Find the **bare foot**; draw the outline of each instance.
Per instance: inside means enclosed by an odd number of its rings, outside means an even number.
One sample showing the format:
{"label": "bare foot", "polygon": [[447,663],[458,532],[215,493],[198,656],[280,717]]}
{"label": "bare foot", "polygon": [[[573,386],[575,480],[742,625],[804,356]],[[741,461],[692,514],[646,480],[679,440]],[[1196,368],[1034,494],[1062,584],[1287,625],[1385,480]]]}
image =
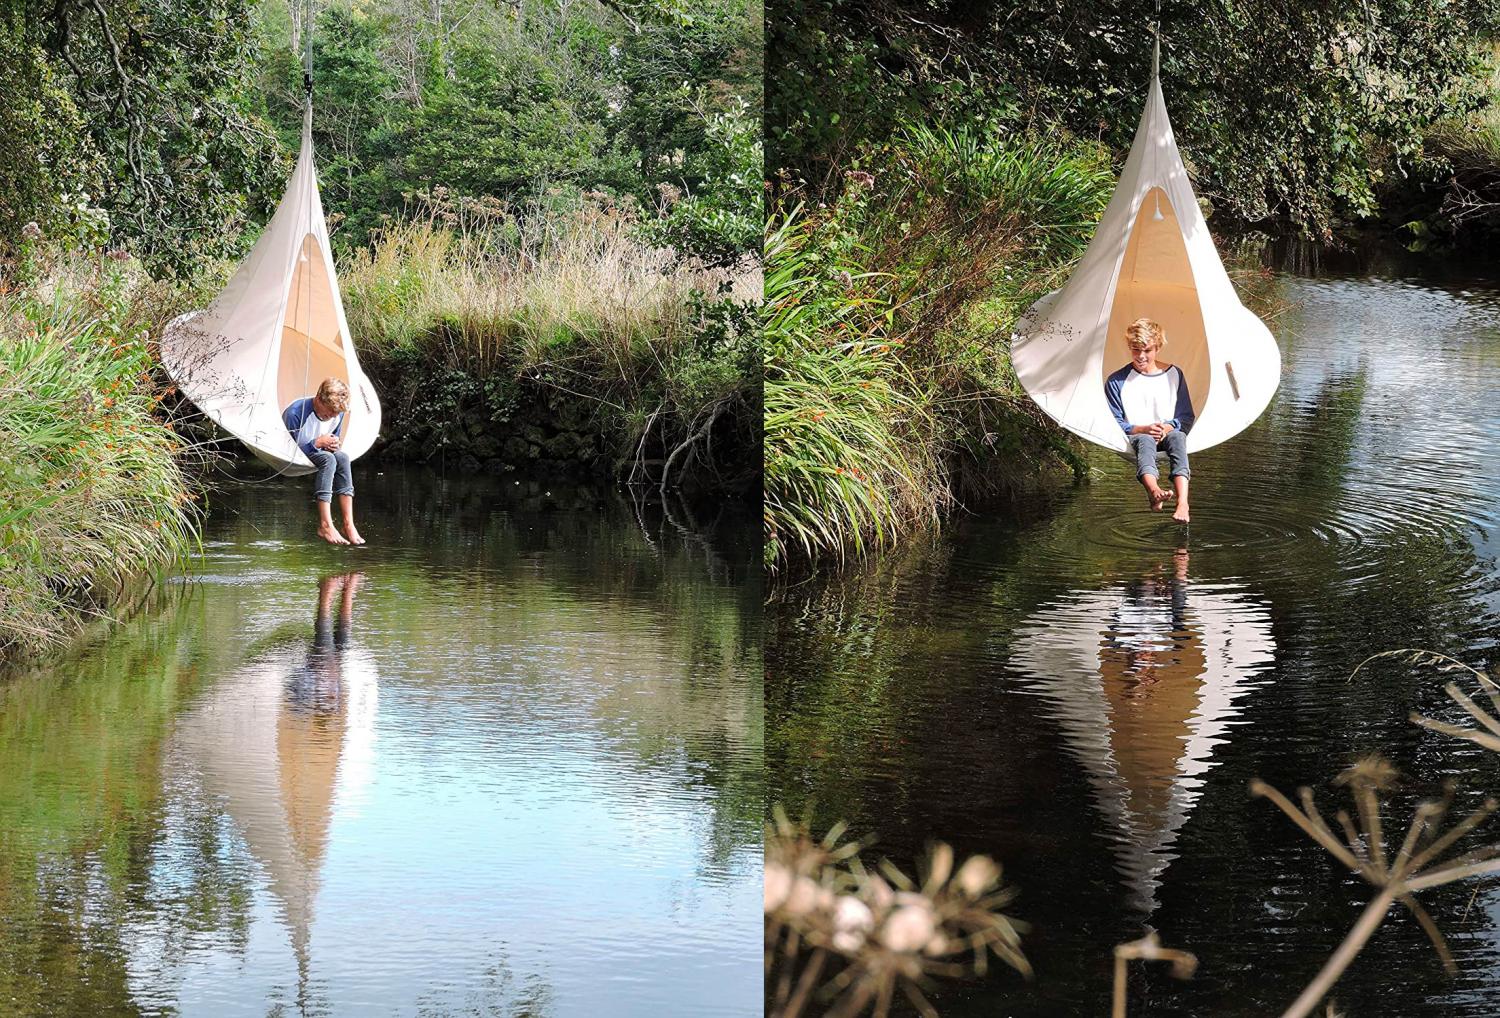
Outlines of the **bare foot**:
{"label": "bare foot", "polygon": [[1170,492],[1164,490],[1157,486],[1149,486],[1147,489],[1148,503],[1149,509],[1154,512],[1161,510],[1165,502],[1172,497]]}
{"label": "bare foot", "polygon": [[334,528],[330,522],[319,526],[318,531],[318,536],[329,543],[336,545],[348,545],[350,542]]}
{"label": "bare foot", "polygon": [[1180,502],[1173,514],[1172,518],[1177,522],[1186,523],[1190,522],[1189,505],[1185,502]]}
{"label": "bare foot", "polygon": [[367,543],[362,537],[352,522],[346,522],[344,528],[344,532],[347,536],[347,543],[357,546],[361,546]]}

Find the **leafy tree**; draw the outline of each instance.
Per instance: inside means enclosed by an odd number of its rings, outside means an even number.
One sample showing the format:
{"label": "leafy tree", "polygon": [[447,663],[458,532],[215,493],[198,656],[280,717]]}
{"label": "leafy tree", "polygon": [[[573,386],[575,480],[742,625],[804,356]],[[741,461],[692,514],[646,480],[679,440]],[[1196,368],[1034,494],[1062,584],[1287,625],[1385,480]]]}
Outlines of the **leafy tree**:
{"label": "leafy tree", "polygon": [[[1243,221],[1283,221],[1309,233],[1326,233],[1340,218],[1367,216],[1375,207],[1374,182],[1384,173],[1401,173],[1419,149],[1426,126],[1484,103],[1479,46],[1500,27],[1500,8],[1489,0],[1324,0],[1291,6],[1270,0],[1213,0],[1205,4],[1166,3],[1162,12],[1162,79],[1179,139],[1201,186],[1221,210]],[[851,4],[842,0],[776,0],[772,10],[770,41],[782,58],[770,70],[770,135],[776,160],[793,172],[818,181],[862,140],[881,138],[903,120],[991,124],[996,131],[1009,127],[1057,125],[1124,149],[1136,123],[1150,67],[1155,0],[1070,0],[1047,6],[929,0],[912,3]]]}
{"label": "leafy tree", "polygon": [[84,135],[82,115],[27,23],[20,0],[0,5],[0,96],[6,97],[0,104],[0,252],[14,247],[29,223],[64,243],[98,239],[107,228],[106,215],[94,203],[102,185],[102,166],[97,154]]}
{"label": "leafy tree", "polygon": [[261,114],[262,103],[251,78],[254,41],[248,24],[253,0],[58,0],[41,12],[32,8],[22,17],[16,43],[42,55],[47,68],[38,85],[64,89],[78,120],[45,125],[61,145],[93,153],[100,168],[101,190],[93,199],[107,213],[112,237],[129,242],[156,260],[185,265],[200,257],[232,251],[239,241],[239,225],[247,214],[261,210],[278,175],[278,148]]}

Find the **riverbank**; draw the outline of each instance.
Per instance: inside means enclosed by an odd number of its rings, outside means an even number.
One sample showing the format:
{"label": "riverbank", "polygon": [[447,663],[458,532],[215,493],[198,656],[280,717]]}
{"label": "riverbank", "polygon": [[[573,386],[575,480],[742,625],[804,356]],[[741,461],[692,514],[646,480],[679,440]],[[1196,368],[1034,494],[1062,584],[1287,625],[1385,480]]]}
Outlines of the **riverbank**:
{"label": "riverbank", "polygon": [[[759,485],[760,358],[756,314],[759,266],[748,259],[730,268],[708,266],[647,241],[630,210],[601,197],[567,209],[517,211],[492,202],[433,201],[417,216],[388,225],[372,245],[342,257],[340,271],[351,331],[384,403],[384,429],[371,461],[431,463],[461,472],[626,481],[692,495],[747,496]],[[156,362],[153,340],[172,317],[210,301],[234,266],[208,262],[194,279],[156,278],[123,253],[53,254],[32,237],[6,272],[0,303],[0,436],[6,450],[0,484],[0,657],[22,656],[66,644],[92,619],[106,616],[136,578],[179,562],[197,542],[199,477],[211,461],[235,448],[176,393]]]}
{"label": "riverbank", "polygon": [[890,546],[914,529],[937,521],[954,503],[987,500],[1084,472],[1079,447],[1043,418],[1021,389],[1009,361],[1008,338],[1017,318],[1038,298],[1058,286],[1084,247],[1114,185],[1109,153],[1103,146],[1064,139],[909,126],[895,141],[865,150],[825,205],[812,193],[791,189],[772,225],[766,250],[765,485],[765,563],[775,571]]}
{"label": "riverbank", "polygon": [[633,210],[601,196],[560,212],[509,209],[495,203],[435,199],[418,217],[392,225],[344,261],[340,271],[351,331],[358,339],[362,363],[381,393],[385,420],[375,456],[408,462],[442,462],[470,473],[563,473],[745,497],[759,488],[760,430],[759,263],[748,257],[730,267],[713,267],[643,241]]}
{"label": "riverbank", "polygon": [[129,264],[101,254],[52,263],[28,246],[0,289],[0,514],[0,660],[32,654],[73,640],[89,620],[105,616],[139,577],[182,560],[196,544],[199,513],[188,474],[196,449],[179,437],[163,406],[164,392],[152,378],[148,336],[154,324],[180,307],[187,295],[178,288],[151,281]]}

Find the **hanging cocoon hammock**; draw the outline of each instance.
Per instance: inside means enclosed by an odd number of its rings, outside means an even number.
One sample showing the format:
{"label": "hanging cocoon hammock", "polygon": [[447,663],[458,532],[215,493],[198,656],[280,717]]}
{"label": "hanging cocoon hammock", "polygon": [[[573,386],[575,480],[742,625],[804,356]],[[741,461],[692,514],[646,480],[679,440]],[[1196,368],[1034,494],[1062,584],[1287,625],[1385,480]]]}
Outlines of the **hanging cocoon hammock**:
{"label": "hanging cocoon hammock", "polygon": [[346,382],[351,393],[341,447],[353,460],[368,450],[379,433],[381,410],[377,394],[358,363],[345,318],[316,178],[311,137],[311,103],[309,98],[297,165],[281,203],[258,242],[220,295],[207,308],[181,316],[167,325],[161,340],[162,363],[182,393],[204,413],[279,472],[293,476],[314,470],[282,423],[282,411],[295,400],[313,395],[321,381],[331,376]]}
{"label": "hanging cocoon hammock", "polygon": [[1013,337],[1012,360],[1020,382],[1039,407],[1067,430],[1101,446],[1124,452],[1128,444],[1104,394],[1106,376],[1131,361],[1124,329],[1139,317],[1152,318],[1164,327],[1168,342],[1158,357],[1181,368],[1198,418],[1188,433],[1188,451],[1203,450],[1237,435],[1261,414],[1279,384],[1280,353],[1267,327],[1240,302],[1215,249],[1173,137],[1160,86],[1155,52],[1149,96],[1120,179],[1086,252],[1063,288],[1042,298],[1022,318]]}

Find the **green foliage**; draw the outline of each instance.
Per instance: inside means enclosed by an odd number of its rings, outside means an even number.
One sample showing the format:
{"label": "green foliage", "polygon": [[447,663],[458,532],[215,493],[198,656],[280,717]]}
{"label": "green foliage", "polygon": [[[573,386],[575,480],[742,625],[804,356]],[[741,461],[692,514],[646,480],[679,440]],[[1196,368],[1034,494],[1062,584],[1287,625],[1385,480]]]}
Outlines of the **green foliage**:
{"label": "green foliage", "polygon": [[[1330,0],[1291,6],[1263,0],[1221,0],[1206,7],[1166,4],[1162,12],[1162,75],[1169,111],[1200,190],[1222,211],[1244,221],[1275,220],[1313,234],[1325,234],[1343,218],[1367,216],[1375,209],[1376,184],[1384,174],[1400,174],[1418,150],[1428,124],[1475,108],[1485,100],[1478,47],[1500,24],[1500,9],[1479,0],[1411,4],[1401,0]],[[1009,4],[957,4],[950,0],[866,5],[833,0],[794,0],[778,7],[770,43],[785,58],[773,65],[769,83],[773,159],[819,187],[865,142],[884,138],[907,123],[958,123],[1042,130],[1057,124],[1122,150],[1129,145],[1149,80],[1155,5],[1145,0],[1113,0],[1024,8]]]}
{"label": "green foliage", "polygon": [[[1406,177],[1387,180],[1381,194],[1382,210],[1387,222],[1401,225],[1411,250],[1452,253],[1457,248],[1484,250],[1500,232],[1500,106],[1491,105],[1481,110],[1445,118],[1432,125],[1425,134],[1421,158]],[[1491,43],[1487,61],[1488,73],[1487,89],[1493,95],[1500,94],[1500,45]]]}
{"label": "green foliage", "polygon": [[[708,442],[726,440],[743,461],[757,444],[759,360],[751,275],[745,270],[699,268],[682,262],[672,250],[644,246],[633,207],[595,198],[579,204],[512,209],[492,200],[475,201],[443,193],[426,196],[420,217],[395,222],[377,234],[373,247],[353,251],[340,268],[348,316],[373,376],[407,395],[393,400],[392,423],[436,421],[458,426],[473,413],[492,426],[508,423],[519,383],[564,396],[609,437],[619,454],[644,459],[646,447],[706,457]],[[447,447],[440,430],[416,435],[432,455]]]}
{"label": "green foliage", "polygon": [[1016,485],[1055,457],[1076,467],[1078,458],[1062,438],[1043,426],[1013,377],[1006,340],[1017,317],[1056,280],[1082,249],[1110,193],[1113,175],[1099,147],[1033,137],[987,138],[977,131],[910,128],[892,142],[860,150],[858,162],[871,169],[850,171],[833,205],[778,217],[767,242],[765,406],[766,561],[770,564],[889,544],[910,526],[936,518],[956,490],[989,493]]}
{"label": "green foliage", "polygon": [[108,603],[130,577],[176,561],[193,546],[197,516],[181,466],[185,445],[157,415],[161,396],[152,389],[145,321],[153,319],[164,294],[113,258],[56,265],[30,288],[5,293],[0,303],[0,441],[7,453],[0,461],[0,651],[50,646],[75,631],[82,618]]}
{"label": "green foliage", "polygon": [[[28,143],[0,193],[0,205],[15,209],[6,218],[27,216],[67,240],[101,243],[105,238],[127,242],[153,261],[179,266],[236,249],[240,230],[225,227],[261,210],[282,173],[274,138],[259,113],[261,103],[251,88],[253,46],[249,18],[255,0],[141,0],[103,5],[81,0],[61,0],[42,14],[28,4],[12,15],[0,65],[19,59],[15,98]],[[29,109],[43,110],[41,120],[25,112]]]}
{"label": "green foliage", "polygon": [[[447,4],[432,16],[414,17],[406,4],[389,1],[368,6],[323,8],[312,41],[315,93],[313,126],[327,204],[341,215],[340,241],[346,248],[366,244],[388,219],[402,215],[412,197],[443,187],[455,195],[526,205],[550,194],[604,193],[649,207],[672,206],[650,235],[688,253],[722,263],[755,250],[760,234],[759,24],[756,6],[743,0],[707,0],[678,6],[534,5],[500,9],[478,2]],[[286,145],[295,145],[302,127],[301,68],[289,50],[282,20],[267,18],[262,31],[260,83]]]}
{"label": "green foliage", "polygon": [[661,218],[649,224],[648,235],[659,242],[669,244],[716,264],[732,263],[756,249],[764,229],[764,212],[762,200],[763,161],[760,122],[742,101],[731,110],[707,116],[706,149],[692,160],[699,182],[697,191],[684,195],[673,185],[662,181],[657,186],[665,211]]}
{"label": "green foliage", "polygon": [[102,176],[98,156],[82,135],[83,117],[43,49],[29,37],[23,20],[0,4],[0,71],[0,146],[0,253],[16,244],[28,223],[64,244],[96,242],[107,229],[107,215],[93,201],[100,192]]}
{"label": "green foliage", "polygon": [[[442,186],[462,195],[525,203],[551,191],[601,191],[655,208],[663,185],[689,197],[659,232],[687,253],[719,261],[751,252],[759,237],[759,7],[748,0],[695,0],[691,3],[498,5],[482,0],[454,0],[431,8],[401,0],[319,4],[311,44],[316,89],[314,130],[326,199],[344,248],[362,244],[416,194]],[[28,221],[63,243],[125,244],[155,266],[187,271],[206,258],[240,253],[279,193],[300,138],[304,96],[297,30],[286,0],[133,0],[111,4],[64,0],[42,11],[20,0],[0,0],[0,85],[8,96],[0,121],[0,247],[10,251]]]}

